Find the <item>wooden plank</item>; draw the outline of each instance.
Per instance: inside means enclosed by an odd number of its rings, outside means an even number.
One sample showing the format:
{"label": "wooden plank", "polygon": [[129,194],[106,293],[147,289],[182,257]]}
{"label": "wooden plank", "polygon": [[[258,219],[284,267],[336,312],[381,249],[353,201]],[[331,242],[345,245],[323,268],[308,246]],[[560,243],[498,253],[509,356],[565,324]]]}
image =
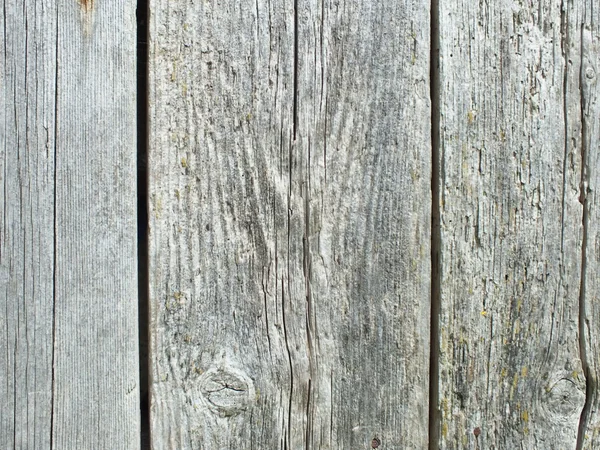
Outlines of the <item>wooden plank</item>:
{"label": "wooden plank", "polygon": [[0,448],[104,449],[139,448],[139,420],[135,168],[135,2],[25,2],[5,1],[0,15],[2,60],[0,99],[1,173],[2,183],[0,261],[1,308],[0,321]]}
{"label": "wooden plank", "polygon": [[559,2],[541,0],[517,4],[509,1],[470,3],[454,1],[440,3],[440,173],[441,245],[440,392],[440,449],[483,448],[572,449],[577,448],[579,421],[586,397],[579,338],[579,310],[583,232],[580,187],[582,176],[582,140],[580,82],[580,25],[584,8],[583,1]]}
{"label": "wooden plank", "polygon": [[181,3],[162,0],[152,4],[150,31],[150,263],[152,319],[152,439],[154,448],[370,448],[375,437],[386,448],[423,448],[427,443],[430,261],[430,108],[427,81],[429,66],[429,10],[422,2],[391,3],[290,1],[234,1]]}
{"label": "wooden plank", "polygon": [[1,200],[0,207],[0,406],[0,447],[5,449],[28,448],[51,448],[53,325],[54,169],[55,86],[56,58],[56,11],[40,10],[23,10],[22,5],[10,1],[3,4],[0,16],[0,48],[2,64],[0,70],[0,178]]}
{"label": "wooden plank", "polygon": [[591,1],[586,1],[581,15],[584,20],[576,20],[575,25],[582,24],[580,45],[581,53],[580,69],[582,113],[583,125],[582,130],[583,170],[581,199],[584,204],[584,240],[582,298],[580,321],[580,334],[583,364],[587,381],[586,391],[587,397],[580,424],[579,449],[593,450],[600,447],[600,394],[599,390],[600,372],[600,281],[598,277],[600,270],[600,198],[599,194],[600,176],[600,86],[597,81],[600,69],[600,9]]}
{"label": "wooden plank", "polygon": [[295,339],[301,350],[292,354],[295,359],[307,354],[308,370],[295,378],[306,393],[306,448],[367,449],[375,437],[381,441],[381,448],[423,449],[427,447],[428,435],[431,202],[431,115],[429,95],[429,3],[417,1],[353,1],[345,2],[309,0],[298,4],[298,141],[293,153],[299,163],[291,178],[301,215],[298,219],[297,240],[303,239],[304,273],[294,281],[299,284],[294,322],[299,325]]}

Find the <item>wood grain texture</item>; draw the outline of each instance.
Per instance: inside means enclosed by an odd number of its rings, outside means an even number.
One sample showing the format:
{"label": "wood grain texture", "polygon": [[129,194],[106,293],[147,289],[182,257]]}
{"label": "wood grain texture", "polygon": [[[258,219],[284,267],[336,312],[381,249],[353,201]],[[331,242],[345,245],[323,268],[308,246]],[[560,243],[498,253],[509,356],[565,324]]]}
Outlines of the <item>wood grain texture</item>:
{"label": "wood grain texture", "polygon": [[600,8],[591,1],[586,1],[580,18],[575,23],[582,24],[580,35],[580,71],[581,95],[583,168],[580,198],[584,205],[584,232],[583,279],[581,291],[580,332],[582,356],[585,373],[587,379],[586,404],[581,417],[579,443],[579,449],[593,450],[600,447],[600,394],[599,390],[600,374],[600,278],[600,198],[599,194],[600,180],[600,86],[598,82],[600,67]]}
{"label": "wood grain texture", "polygon": [[152,4],[150,31],[150,265],[152,320],[152,429],[154,449],[247,448],[370,448],[372,439],[380,438],[383,448],[424,448],[427,444],[430,262],[430,105],[427,81],[429,65],[429,10],[423,2],[237,1],[170,2],[163,0]]}
{"label": "wood grain texture", "polygon": [[2,62],[0,72],[0,170],[2,197],[0,216],[0,309],[0,447],[8,449],[90,449],[139,448],[139,420],[135,168],[135,2],[101,1],[90,17],[84,17],[78,2],[43,2],[6,0],[2,5],[0,17]]}
{"label": "wood grain texture", "polygon": [[440,449],[482,448],[571,449],[578,447],[580,417],[586,401],[586,382],[579,340],[583,237],[581,194],[583,141],[581,96],[582,28],[587,7],[583,1],[559,2],[540,0],[532,2],[440,2],[440,100],[441,118],[440,179],[441,239],[440,398],[441,430]]}

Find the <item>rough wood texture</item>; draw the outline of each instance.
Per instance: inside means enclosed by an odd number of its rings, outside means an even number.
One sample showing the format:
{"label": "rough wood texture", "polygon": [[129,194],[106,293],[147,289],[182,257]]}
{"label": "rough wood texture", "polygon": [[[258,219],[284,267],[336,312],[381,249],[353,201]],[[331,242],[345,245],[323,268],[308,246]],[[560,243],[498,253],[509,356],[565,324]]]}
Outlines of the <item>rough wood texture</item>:
{"label": "rough wood texture", "polygon": [[[541,0],[530,2],[440,2],[440,99],[441,119],[440,175],[441,240],[440,403],[440,448],[555,449],[596,448],[578,432],[586,397],[586,363],[597,381],[598,328],[587,328],[589,353],[594,352],[594,363],[580,353],[580,294],[584,232],[581,200],[582,154],[586,154],[588,175],[597,168],[597,129],[598,105],[586,111],[582,104],[591,100],[591,82],[580,91],[582,70],[587,79],[586,64],[597,64],[597,57],[582,23],[591,24],[591,3]],[[593,197],[589,197],[586,319],[598,322],[597,273],[591,267],[592,224],[597,228],[597,218],[593,218]],[[597,422],[597,396],[588,376],[588,415]],[[582,135],[582,111],[589,122]],[[596,58],[593,63],[583,58],[581,51]],[[598,16],[592,36],[597,39]]]}
{"label": "rough wood texture", "polygon": [[131,1],[69,2],[7,0],[2,4],[0,18],[0,179],[0,287],[0,449],[139,449],[139,401],[138,397],[135,154],[135,3]]}
{"label": "rough wood texture", "polygon": [[587,395],[586,404],[581,418],[580,429],[579,449],[591,450],[600,448],[600,394],[598,390],[600,379],[600,203],[600,87],[598,80],[600,69],[600,8],[591,1],[587,1],[582,12],[583,19],[574,22],[584,24],[580,34],[581,63],[580,67],[581,99],[583,126],[582,130],[583,170],[581,199],[584,203],[584,246],[582,296],[580,323],[582,358],[587,379]]}
{"label": "rough wood texture", "polygon": [[226,1],[173,2],[164,0],[153,3],[150,30],[150,263],[152,322],[152,417],[153,449],[369,448],[376,437],[384,448],[425,448],[427,444],[430,282],[430,196],[429,13],[426,2],[299,1]]}

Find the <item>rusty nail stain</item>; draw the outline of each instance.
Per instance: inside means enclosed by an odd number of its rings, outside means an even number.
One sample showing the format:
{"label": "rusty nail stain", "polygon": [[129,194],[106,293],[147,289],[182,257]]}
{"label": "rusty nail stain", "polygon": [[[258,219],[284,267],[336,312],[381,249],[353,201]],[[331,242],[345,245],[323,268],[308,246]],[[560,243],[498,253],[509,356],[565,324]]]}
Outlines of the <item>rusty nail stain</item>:
{"label": "rusty nail stain", "polygon": [[480,427],[476,427],[473,431],[473,435],[474,434],[477,439],[481,433],[481,431]]}
{"label": "rusty nail stain", "polygon": [[372,439],[371,446],[374,449],[378,448],[381,444],[381,440],[376,437]]}
{"label": "rusty nail stain", "polygon": [[81,7],[87,11],[89,11],[93,9],[94,4],[94,0],[79,0]]}

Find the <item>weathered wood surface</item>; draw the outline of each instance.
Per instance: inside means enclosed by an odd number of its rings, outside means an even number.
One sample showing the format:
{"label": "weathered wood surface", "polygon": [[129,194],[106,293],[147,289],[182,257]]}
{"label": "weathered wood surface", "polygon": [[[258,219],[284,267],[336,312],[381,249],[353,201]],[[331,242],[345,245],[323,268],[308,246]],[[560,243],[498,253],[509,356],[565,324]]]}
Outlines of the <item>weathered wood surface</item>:
{"label": "weathered wood surface", "polygon": [[[440,128],[441,290],[439,403],[440,425],[439,448],[555,449],[598,448],[598,399],[596,390],[598,370],[598,221],[593,186],[598,166],[598,110],[595,72],[597,68],[598,10],[583,1],[560,2],[539,0],[532,2],[440,2]],[[582,180],[588,184],[587,251],[583,265]],[[585,306],[585,353],[580,340],[580,300]],[[587,296],[581,296],[582,271],[585,267]],[[582,178],[582,153],[588,162]],[[589,366],[587,395],[585,366]]]}
{"label": "weathered wood surface", "polygon": [[0,449],[139,449],[139,433],[135,163],[135,3],[109,0],[93,2],[20,1],[6,0],[0,8],[0,162],[0,310]]}
{"label": "weathered wood surface", "polygon": [[384,448],[426,448],[428,437],[428,407],[430,272],[430,202],[429,5],[425,2],[250,1],[176,2],[163,0],[152,3],[150,30],[150,267],[152,322],[152,448],[202,449],[369,448],[376,437]]}
{"label": "weathered wood surface", "polygon": [[600,75],[600,9],[597,3],[588,0],[580,13],[582,18],[573,22],[582,24],[580,47],[581,51],[580,60],[581,100],[583,125],[582,130],[582,149],[583,161],[582,192],[581,199],[584,203],[584,244],[582,297],[580,323],[581,343],[585,374],[587,381],[586,404],[581,417],[580,430],[580,448],[591,450],[600,448],[600,394],[598,390],[600,378],[600,192],[600,85],[597,80]]}

